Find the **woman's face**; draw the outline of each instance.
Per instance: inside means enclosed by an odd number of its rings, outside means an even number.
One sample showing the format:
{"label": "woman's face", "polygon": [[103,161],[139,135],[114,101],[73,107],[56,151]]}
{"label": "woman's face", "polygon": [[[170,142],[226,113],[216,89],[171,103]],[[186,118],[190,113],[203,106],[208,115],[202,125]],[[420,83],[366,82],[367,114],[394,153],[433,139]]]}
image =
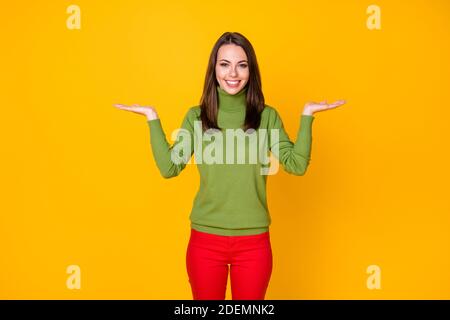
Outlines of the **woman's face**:
{"label": "woman's face", "polygon": [[234,44],[227,44],[220,47],[217,54],[217,60],[215,68],[216,78],[221,88],[228,93],[233,95],[241,91],[247,83],[249,78],[249,70],[247,56],[243,48]]}

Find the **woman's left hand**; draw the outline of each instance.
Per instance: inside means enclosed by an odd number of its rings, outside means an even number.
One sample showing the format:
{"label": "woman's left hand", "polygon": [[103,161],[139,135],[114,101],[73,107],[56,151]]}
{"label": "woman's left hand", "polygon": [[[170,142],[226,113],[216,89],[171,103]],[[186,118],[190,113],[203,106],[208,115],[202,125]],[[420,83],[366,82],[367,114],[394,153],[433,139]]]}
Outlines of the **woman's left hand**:
{"label": "woman's left hand", "polygon": [[304,107],[303,114],[304,115],[312,115],[316,112],[318,112],[326,110],[333,109],[342,105],[346,103],[346,101],[344,100],[338,100],[333,103],[329,104],[325,101],[322,101],[318,103],[314,102],[307,102]]}

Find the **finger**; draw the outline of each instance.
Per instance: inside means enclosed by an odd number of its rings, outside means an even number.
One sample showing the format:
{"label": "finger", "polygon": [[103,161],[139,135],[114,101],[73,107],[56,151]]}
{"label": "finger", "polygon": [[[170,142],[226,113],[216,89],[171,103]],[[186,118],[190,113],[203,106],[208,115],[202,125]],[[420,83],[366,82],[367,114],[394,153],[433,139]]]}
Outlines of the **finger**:
{"label": "finger", "polygon": [[118,107],[119,109],[128,110],[133,110],[133,107],[131,107],[123,105],[118,104],[114,106]]}
{"label": "finger", "polygon": [[333,103],[335,104],[331,104],[330,103],[329,108],[335,108],[342,105],[342,103]]}
{"label": "finger", "polygon": [[339,105],[345,104],[345,101],[343,100],[339,100],[331,104],[332,105],[338,106]]}

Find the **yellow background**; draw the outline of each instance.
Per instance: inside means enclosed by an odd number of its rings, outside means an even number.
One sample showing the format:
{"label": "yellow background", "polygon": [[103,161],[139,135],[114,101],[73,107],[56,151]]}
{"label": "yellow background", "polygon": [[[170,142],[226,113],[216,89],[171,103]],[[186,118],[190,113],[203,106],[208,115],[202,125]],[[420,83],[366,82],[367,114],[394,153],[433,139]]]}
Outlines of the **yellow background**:
{"label": "yellow background", "polygon": [[[419,1],[182,1],[5,1],[1,11],[1,132],[0,299],[192,299],[185,266],[185,255],[190,232],[188,216],[199,184],[197,168],[189,164],[177,179],[162,179],[154,162],[145,117],[114,108],[112,103],[155,105],[169,141],[171,132],[179,127],[186,110],[199,102],[209,54],[215,41],[225,31],[240,31],[253,43],[259,63],[266,103],[278,109],[291,139],[295,139],[304,102],[310,101],[346,99],[348,103],[340,108],[315,114],[311,163],[305,176],[297,177],[282,171],[268,179],[268,201],[272,219],[271,232],[274,266],[266,299],[450,299],[450,238],[449,165],[450,4],[447,0]],[[366,8],[373,3],[381,6],[381,30],[368,30]],[[67,265],[81,266],[81,290],[70,290],[66,287]],[[81,30],[68,30],[66,7],[75,3],[81,8]],[[381,267],[381,290],[369,290],[366,286],[368,265]]]}

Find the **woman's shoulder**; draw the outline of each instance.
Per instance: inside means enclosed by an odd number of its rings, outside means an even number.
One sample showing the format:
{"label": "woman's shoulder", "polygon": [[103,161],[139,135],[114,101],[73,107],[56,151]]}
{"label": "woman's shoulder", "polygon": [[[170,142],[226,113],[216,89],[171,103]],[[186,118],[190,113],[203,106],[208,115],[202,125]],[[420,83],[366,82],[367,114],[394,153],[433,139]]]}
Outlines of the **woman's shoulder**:
{"label": "woman's shoulder", "polygon": [[276,108],[270,105],[265,104],[265,108],[263,110],[261,114],[261,127],[266,128],[276,128],[280,127],[280,123],[282,122],[280,115]]}
{"label": "woman's shoulder", "polygon": [[194,112],[192,113],[200,114],[201,109],[200,105],[194,105],[196,106],[192,106],[189,108],[189,112]]}
{"label": "woman's shoulder", "polygon": [[265,104],[264,107],[263,112],[262,110],[261,117],[264,118],[271,118],[278,117],[279,115],[275,107],[271,106],[272,105]]}
{"label": "woman's shoulder", "polygon": [[[275,107],[272,106],[267,104],[264,104],[264,107],[261,114],[263,115],[261,116],[270,116],[270,117],[279,115]],[[191,106],[187,111],[186,114],[190,116],[200,116],[201,110],[200,104],[195,106]]]}
{"label": "woman's shoulder", "polygon": [[[272,106],[264,103],[264,107],[261,113],[261,118],[265,120],[269,120],[279,118],[279,114],[275,107]],[[196,120],[200,119],[201,109],[200,105],[190,106],[186,113],[185,117],[191,120]]]}
{"label": "woman's shoulder", "polygon": [[186,117],[190,119],[198,119],[200,116],[201,110],[199,105],[195,105],[197,106],[193,106],[189,107],[189,108],[186,113]]}

